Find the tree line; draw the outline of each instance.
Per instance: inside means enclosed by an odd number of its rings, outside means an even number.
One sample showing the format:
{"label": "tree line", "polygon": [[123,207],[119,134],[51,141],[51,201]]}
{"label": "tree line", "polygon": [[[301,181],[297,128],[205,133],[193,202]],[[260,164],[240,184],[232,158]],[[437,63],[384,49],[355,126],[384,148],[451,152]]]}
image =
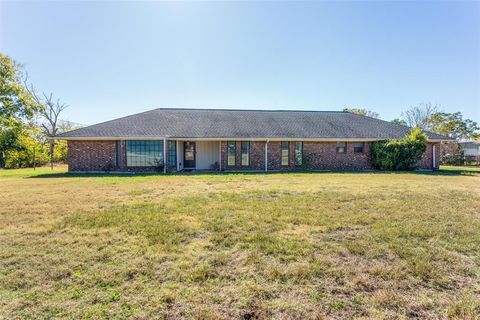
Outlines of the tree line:
{"label": "tree line", "polygon": [[6,55],[0,53],[0,168],[9,168],[32,167],[50,162],[52,167],[55,162],[62,162],[66,160],[67,154],[66,141],[57,141],[50,138],[60,133],[74,129],[79,125],[61,119],[61,114],[68,107],[58,99],[54,99],[53,94],[39,93],[28,79],[28,74],[22,66]]}
{"label": "tree line", "polygon": [[[420,128],[421,130],[435,133],[460,140],[467,140],[480,139],[480,128],[476,122],[470,119],[464,119],[461,112],[448,113],[443,111],[439,105],[435,105],[431,103],[419,103],[418,105],[412,106],[402,112],[400,118],[393,119],[391,122],[396,124],[408,126],[412,128]],[[375,118],[379,118],[379,114],[370,110],[363,108],[345,108],[343,111]]]}

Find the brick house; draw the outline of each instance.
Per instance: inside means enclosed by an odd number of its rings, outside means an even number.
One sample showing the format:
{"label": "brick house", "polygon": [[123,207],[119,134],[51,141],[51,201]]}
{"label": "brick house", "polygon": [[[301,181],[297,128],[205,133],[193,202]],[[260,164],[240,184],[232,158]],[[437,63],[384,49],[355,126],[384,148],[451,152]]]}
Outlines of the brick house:
{"label": "brick house", "polygon": [[[253,171],[328,170],[365,170],[372,169],[370,148],[373,141],[401,138],[410,132],[410,128],[381,120],[345,112],[301,111],[276,111],[193,109],[167,109],[161,108],[86,127],[61,134],[55,138],[68,140],[68,163],[70,172],[91,172],[106,171],[129,172],[145,172],[160,171],[165,173],[189,170]],[[419,169],[435,170],[439,167],[440,142],[449,138],[427,132],[429,140],[424,157],[418,164]]]}

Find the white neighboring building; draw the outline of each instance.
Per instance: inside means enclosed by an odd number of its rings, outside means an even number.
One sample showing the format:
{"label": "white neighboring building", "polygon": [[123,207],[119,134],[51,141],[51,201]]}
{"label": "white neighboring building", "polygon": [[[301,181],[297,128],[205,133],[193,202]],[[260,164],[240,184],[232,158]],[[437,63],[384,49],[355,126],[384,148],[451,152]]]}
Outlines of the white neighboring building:
{"label": "white neighboring building", "polygon": [[478,140],[473,140],[471,141],[463,141],[459,142],[460,145],[463,151],[466,158],[472,158],[479,159],[480,157],[480,141]]}

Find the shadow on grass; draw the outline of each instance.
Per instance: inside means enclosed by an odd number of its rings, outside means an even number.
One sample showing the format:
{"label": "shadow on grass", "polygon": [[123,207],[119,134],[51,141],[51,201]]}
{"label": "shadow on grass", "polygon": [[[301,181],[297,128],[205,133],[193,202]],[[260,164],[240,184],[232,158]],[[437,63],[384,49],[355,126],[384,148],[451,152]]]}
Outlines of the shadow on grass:
{"label": "shadow on grass", "polygon": [[[326,170],[322,171],[304,171],[302,170],[286,172],[273,171],[265,173],[260,171],[252,172],[227,172],[201,171],[183,172],[167,174],[167,176],[192,176],[215,175],[256,175],[260,174],[277,175],[284,175],[307,174],[312,175],[333,174],[394,174],[396,175],[401,174],[425,175],[434,176],[480,176],[480,168],[468,168],[462,167],[460,168],[450,167],[445,169],[441,169],[436,171],[382,171],[373,170],[355,171],[330,171]],[[29,176],[27,178],[56,178],[79,177],[99,178],[110,177],[120,177],[124,178],[133,177],[145,177],[164,176],[164,173],[126,173],[106,172],[104,173],[48,173]]]}

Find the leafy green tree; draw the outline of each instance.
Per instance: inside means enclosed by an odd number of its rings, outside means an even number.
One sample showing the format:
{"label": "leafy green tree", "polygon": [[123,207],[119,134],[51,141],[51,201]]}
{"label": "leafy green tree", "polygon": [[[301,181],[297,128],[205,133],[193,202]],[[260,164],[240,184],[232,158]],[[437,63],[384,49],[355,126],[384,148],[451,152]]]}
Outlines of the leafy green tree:
{"label": "leafy green tree", "polygon": [[391,120],[390,122],[395,124],[402,125],[406,125],[404,126],[408,125],[406,121],[405,120],[396,118],[396,119]]}
{"label": "leafy green tree", "polygon": [[22,84],[22,78],[24,75],[22,66],[18,64],[8,56],[0,53],[0,167],[5,166],[5,159],[7,152],[16,150],[20,152],[22,145],[19,140],[24,132],[24,129],[33,118],[40,108],[31,95]]}
{"label": "leafy green tree", "polygon": [[15,130],[11,128],[2,128],[4,129],[0,129],[0,168],[1,168],[5,167],[5,163],[6,153],[10,150],[17,150],[21,149],[21,145],[19,142],[19,134],[18,130]]}
{"label": "leafy green tree", "polygon": [[469,119],[463,119],[461,112],[449,113],[441,112],[437,112],[433,114],[427,120],[428,126],[430,131],[450,137],[458,139],[474,139],[480,137],[480,129],[477,123]]}
{"label": "leafy green tree", "polygon": [[28,91],[25,88],[22,83],[23,71],[22,67],[9,57],[0,53],[0,125],[7,126],[19,125],[22,121],[31,120],[39,109],[39,106]]}
{"label": "leafy green tree", "polygon": [[42,139],[42,132],[36,125],[32,124],[23,127],[17,138],[15,139],[16,147],[8,149],[5,153],[4,166],[6,168],[14,168],[31,167],[35,165],[43,165],[47,163],[49,158],[48,147],[45,139]]}
{"label": "leafy green tree", "polygon": [[363,108],[345,108],[344,107],[343,112],[347,112],[359,115],[366,116],[374,118],[379,118],[379,114],[373,111],[368,110]]}

